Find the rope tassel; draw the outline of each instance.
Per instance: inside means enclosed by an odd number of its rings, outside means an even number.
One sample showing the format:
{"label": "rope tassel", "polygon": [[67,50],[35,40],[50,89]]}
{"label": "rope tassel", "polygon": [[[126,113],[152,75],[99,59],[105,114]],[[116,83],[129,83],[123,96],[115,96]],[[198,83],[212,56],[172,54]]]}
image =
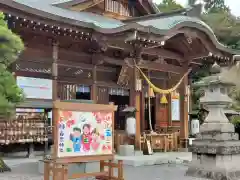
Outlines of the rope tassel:
{"label": "rope tassel", "polygon": [[160,100],[160,103],[163,104],[168,104],[168,102],[165,94],[163,94]]}

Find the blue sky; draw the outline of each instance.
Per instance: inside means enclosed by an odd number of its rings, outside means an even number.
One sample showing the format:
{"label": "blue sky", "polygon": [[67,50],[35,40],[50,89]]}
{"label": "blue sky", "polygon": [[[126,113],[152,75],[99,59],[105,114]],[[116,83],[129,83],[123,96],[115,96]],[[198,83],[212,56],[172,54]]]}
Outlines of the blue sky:
{"label": "blue sky", "polygon": [[[240,16],[240,0],[225,0],[226,6],[227,4],[230,8],[233,14],[237,16]],[[187,4],[187,0],[176,0],[176,1],[184,6]],[[159,3],[163,0],[153,0],[153,2]],[[198,0],[200,1],[202,0]]]}

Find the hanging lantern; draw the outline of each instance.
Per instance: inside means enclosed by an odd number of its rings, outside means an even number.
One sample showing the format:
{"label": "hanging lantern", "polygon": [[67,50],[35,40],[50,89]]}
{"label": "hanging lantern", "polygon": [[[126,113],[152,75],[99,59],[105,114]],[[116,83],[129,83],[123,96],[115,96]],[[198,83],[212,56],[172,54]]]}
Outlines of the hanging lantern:
{"label": "hanging lantern", "polygon": [[148,96],[151,97],[155,97],[154,92],[152,88],[149,88]]}
{"label": "hanging lantern", "polygon": [[148,92],[146,90],[145,94],[145,98],[148,98]]}
{"label": "hanging lantern", "polygon": [[142,91],[142,80],[140,79],[136,79],[135,84],[136,82],[135,86],[135,90],[138,91]]}
{"label": "hanging lantern", "polygon": [[163,94],[160,100],[160,103],[163,104],[168,104],[168,102],[165,94]]}

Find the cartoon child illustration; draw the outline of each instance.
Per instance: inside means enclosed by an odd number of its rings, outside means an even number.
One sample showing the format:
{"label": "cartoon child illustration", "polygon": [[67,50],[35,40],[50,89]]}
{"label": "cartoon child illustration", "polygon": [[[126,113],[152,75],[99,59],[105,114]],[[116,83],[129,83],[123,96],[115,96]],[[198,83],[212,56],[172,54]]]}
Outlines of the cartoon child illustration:
{"label": "cartoon child illustration", "polygon": [[92,150],[97,151],[100,145],[99,141],[100,135],[97,131],[96,127],[92,132],[91,134],[92,138],[91,146]]}
{"label": "cartoon child illustration", "polygon": [[77,127],[75,127],[74,129],[73,127],[73,132],[74,133],[70,134],[70,139],[73,143],[73,148],[74,152],[80,152],[81,146],[81,137],[82,139],[81,134],[81,129]]}
{"label": "cartoon child illustration", "polygon": [[92,139],[91,137],[90,128],[91,128],[90,124],[84,124],[83,127],[83,133],[82,138],[83,138],[82,140],[83,150],[86,152],[90,151],[90,147]]}

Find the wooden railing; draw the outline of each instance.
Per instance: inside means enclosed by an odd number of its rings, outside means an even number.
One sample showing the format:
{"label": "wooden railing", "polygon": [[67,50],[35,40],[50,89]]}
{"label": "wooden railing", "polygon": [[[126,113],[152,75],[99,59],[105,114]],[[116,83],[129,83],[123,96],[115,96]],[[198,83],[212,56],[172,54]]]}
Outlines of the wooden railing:
{"label": "wooden railing", "polygon": [[130,14],[131,10],[130,9],[127,0],[126,2],[122,1],[110,0],[105,0],[105,11],[112,12],[118,14],[122,16],[131,16],[131,12]]}
{"label": "wooden railing", "polygon": [[76,99],[76,93],[78,86],[78,84],[71,83],[59,82],[58,85],[58,97],[62,100],[69,100]]}
{"label": "wooden railing", "polygon": [[58,96],[60,99],[61,100],[72,100],[76,99],[76,93],[79,89],[85,87],[81,84],[73,83],[63,82],[59,81],[61,82],[58,82]]}

